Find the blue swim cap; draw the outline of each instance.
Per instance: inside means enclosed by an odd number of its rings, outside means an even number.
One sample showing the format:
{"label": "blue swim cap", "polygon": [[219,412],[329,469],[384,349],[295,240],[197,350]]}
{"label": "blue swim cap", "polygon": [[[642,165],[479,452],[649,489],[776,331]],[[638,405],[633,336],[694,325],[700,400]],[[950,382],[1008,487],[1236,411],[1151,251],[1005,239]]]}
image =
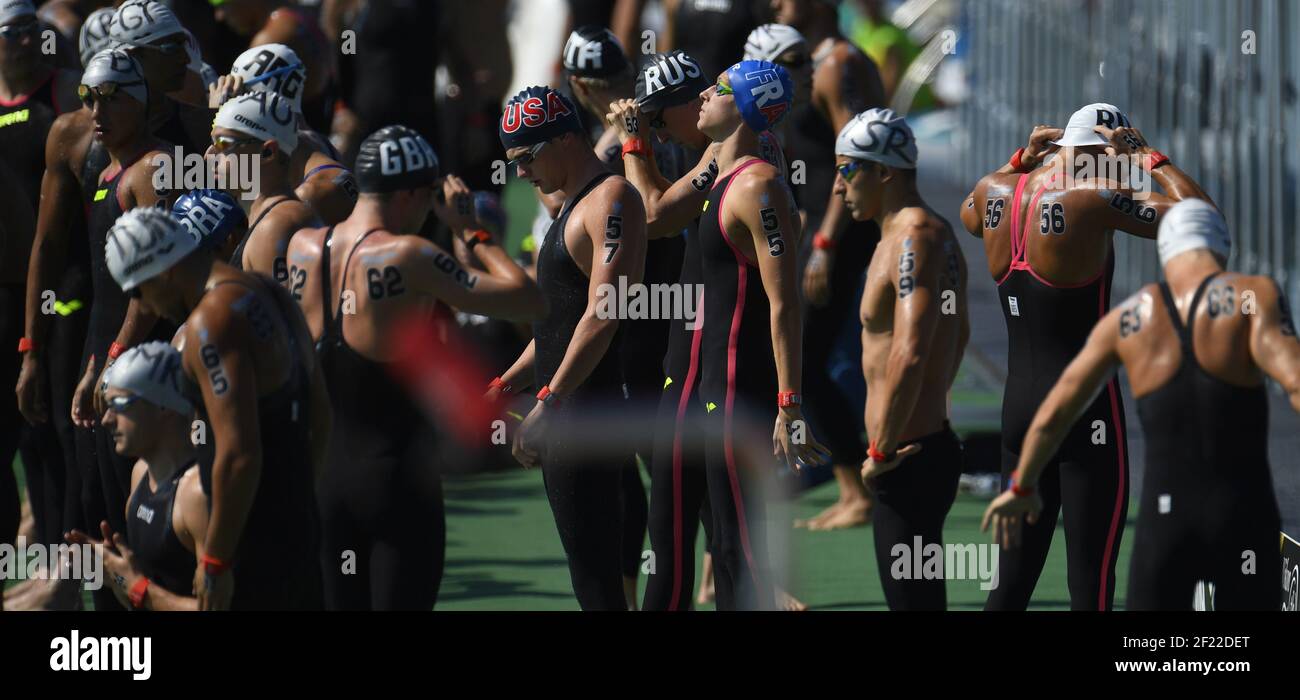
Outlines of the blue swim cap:
{"label": "blue swim cap", "polygon": [[549,140],[568,132],[583,133],[583,127],[576,107],[567,97],[551,88],[543,86],[532,86],[512,97],[505,107],[499,126],[499,133],[502,144],[507,149],[532,145]]}
{"label": "blue swim cap", "polygon": [[506,214],[497,195],[489,191],[475,191],[473,197],[476,218],[495,235],[501,236],[506,234]]}
{"label": "blue swim cap", "polygon": [[755,60],[745,60],[732,65],[726,72],[739,111],[746,125],[760,133],[777,125],[791,109],[795,92],[793,83],[788,73],[783,67],[767,61]]}
{"label": "blue swim cap", "polygon": [[223,191],[211,189],[200,189],[188,192],[179,198],[173,206],[171,212],[173,217],[192,233],[197,233],[205,245],[214,250],[220,248],[232,232],[247,223],[246,214],[234,199]]}

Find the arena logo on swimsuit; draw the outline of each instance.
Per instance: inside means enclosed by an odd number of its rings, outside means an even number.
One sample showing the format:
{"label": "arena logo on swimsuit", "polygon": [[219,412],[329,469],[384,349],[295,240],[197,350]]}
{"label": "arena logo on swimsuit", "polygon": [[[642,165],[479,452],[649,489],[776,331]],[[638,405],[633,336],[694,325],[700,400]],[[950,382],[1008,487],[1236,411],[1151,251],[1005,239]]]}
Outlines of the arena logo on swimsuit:
{"label": "arena logo on swimsuit", "polygon": [[509,104],[506,108],[502,118],[502,131],[508,134],[516,133],[521,127],[535,128],[554,121],[561,117],[570,115],[571,111],[559,97],[558,94],[552,92],[548,95],[545,107],[540,97],[530,97],[522,101]]}
{"label": "arena logo on swimsuit", "polygon": [[759,84],[749,89],[760,112],[766,117],[769,123],[776,123],[791,105],[783,99],[785,95],[784,87],[775,71],[770,69],[758,70],[744,74],[745,79],[755,81]]}

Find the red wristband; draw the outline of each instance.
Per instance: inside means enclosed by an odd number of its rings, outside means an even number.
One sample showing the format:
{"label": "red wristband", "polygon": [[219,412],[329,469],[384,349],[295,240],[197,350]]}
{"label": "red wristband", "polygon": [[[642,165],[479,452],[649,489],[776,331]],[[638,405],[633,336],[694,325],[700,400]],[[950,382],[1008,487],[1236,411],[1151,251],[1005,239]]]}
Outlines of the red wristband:
{"label": "red wristband", "polygon": [[876,446],[878,444],[873,440],[869,443],[868,456],[871,460],[876,462],[885,463],[893,461],[896,455],[894,454],[886,454],[879,451]]}
{"label": "red wristband", "polygon": [[493,240],[491,234],[487,231],[483,229],[478,229],[473,231],[466,237],[465,241],[467,248],[471,250],[478,245],[482,243],[489,243]]}
{"label": "red wristband", "polygon": [[777,400],[778,404],[778,407],[783,408],[801,405],[801,394],[794,392],[778,392]]}
{"label": "red wristband", "polygon": [[560,402],[560,397],[552,392],[548,386],[543,386],[536,396],[537,400],[543,404],[549,406],[558,406]]}
{"label": "red wristband", "polygon": [[650,152],[650,148],[643,138],[637,137],[633,137],[623,144],[622,149],[622,155],[625,156],[630,153],[640,155],[644,157],[648,156]]}
{"label": "red wristband", "polygon": [[231,564],[218,559],[205,553],[201,558],[201,562],[207,575],[214,576],[219,575],[230,568]]}
{"label": "red wristband", "polygon": [[1149,172],[1169,162],[1169,158],[1161,152],[1152,150],[1154,151],[1147,154],[1144,163],[1145,169]]}
{"label": "red wristband", "polygon": [[1034,487],[1022,487],[1018,482],[1015,473],[1012,473],[1010,480],[1010,491],[1017,496],[1022,497],[1028,496],[1034,493]]}
{"label": "red wristband", "polygon": [[834,250],[836,246],[836,242],[819,231],[813,236],[813,247],[818,250]]}
{"label": "red wristband", "polygon": [[17,351],[21,353],[29,352],[35,350],[34,344],[28,337],[23,337],[19,339]]}
{"label": "red wristband", "polygon": [[151,582],[147,577],[141,577],[132,586],[128,594],[129,601],[134,609],[138,610],[143,608],[143,602]]}
{"label": "red wristband", "polygon": [[108,353],[108,358],[111,360],[115,360],[129,348],[115,341],[110,346]]}
{"label": "red wristband", "polygon": [[1022,159],[1024,148],[1022,147],[1015,151],[1009,161],[1009,165],[1016,171],[1021,171],[1023,166]]}
{"label": "red wristband", "polygon": [[506,382],[499,376],[490,381],[489,385],[489,389],[499,389],[503,393],[510,393],[512,386]]}

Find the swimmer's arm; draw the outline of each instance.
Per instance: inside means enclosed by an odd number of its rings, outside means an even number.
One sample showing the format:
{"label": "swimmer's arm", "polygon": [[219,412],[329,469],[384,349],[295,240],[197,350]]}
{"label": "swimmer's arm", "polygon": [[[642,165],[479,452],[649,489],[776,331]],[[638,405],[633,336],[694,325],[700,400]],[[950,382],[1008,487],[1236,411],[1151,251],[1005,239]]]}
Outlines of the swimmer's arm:
{"label": "swimmer's arm", "polygon": [[[1265,374],[1279,383],[1288,396],[1293,409],[1300,413],[1300,342],[1297,338],[1294,322],[1285,296],[1281,294],[1275,282],[1268,280],[1268,284],[1255,285],[1259,311],[1251,316],[1250,351],[1256,363]],[[1268,278],[1254,278],[1262,281]]]}
{"label": "swimmer's arm", "polygon": [[[132,169],[129,174],[126,197],[130,208],[157,207],[170,212],[169,197],[160,196],[152,185],[152,174],[159,166],[146,162],[145,167]],[[114,341],[127,349],[146,340],[158,321],[158,316],[144,308],[136,298],[131,298],[128,303],[126,315]],[[109,360],[104,364],[105,369],[113,360]]]}
{"label": "swimmer's arm", "polygon": [[534,383],[535,369],[535,340],[531,340],[519,357],[501,377],[504,382],[512,387],[512,391],[518,392],[530,387]]}
{"label": "swimmer's arm", "polygon": [[[857,113],[869,108],[885,106],[884,88],[875,65],[864,55],[846,48],[837,50],[835,59],[824,64],[817,69],[827,78],[819,83],[825,86],[820,100],[823,113],[828,119],[836,135]],[[839,195],[831,192],[818,232],[833,242],[837,243],[847,226],[849,219],[844,201]]]}
{"label": "swimmer's arm", "polygon": [[[875,442],[878,450],[887,454],[894,451],[910,419],[921,391],[926,355],[938,326],[940,311],[936,291],[938,287],[942,258],[929,250],[932,235],[916,226],[896,246],[897,260],[891,262],[891,281],[898,298],[894,306],[894,320],[890,350],[885,366],[885,375],[880,387],[884,408],[877,426],[868,426],[868,433]],[[909,241],[913,244],[909,248],[904,245]]]}
{"label": "swimmer's arm", "polygon": [[745,176],[740,181],[732,180],[737,189],[724,205],[751,234],[761,279],[770,307],[770,331],[779,391],[802,393],[802,324],[801,291],[798,285],[798,260],[797,243],[800,233],[798,215],[792,208],[788,190],[782,180]]}
{"label": "swimmer's arm", "polygon": [[716,175],[716,165],[710,170],[715,149],[711,144],[704,152],[698,164],[677,181],[671,183],[660,173],[652,150],[643,156],[630,154],[623,157],[625,176],[641,194],[646,212],[647,234],[650,239],[676,236],[698,216]]}
{"label": "swimmer's arm", "polygon": [[1119,337],[1120,313],[1127,307],[1121,306],[1112,310],[1095,326],[1082,350],[1066,368],[1037,411],[1024,440],[1016,473],[1017,484],[1029,487],[1035,486],[1042,470],[1073,426],[1120,364],[1117,348]]}
{"label": "swimmer's arm", "polygon": [[984,223],[983,208],[986,196],[987,176],[979,181],[962,203],[960,211],[960,217],[963,227],[972,235],[978,238],[983,238],[984,231],[983,227]]}
{"label": "swimmer's arm", "polygon": [[[25,337],[31,339],[37,349],[29,355],[34,358],[45,358],[45,344],[49,318],[41,309],[45,290],[55,288],[58,273],[64,269],[71,225],[71,216],[81,195],[81,186],[72,169],[68,141],[75,137],[75,127],[70,117],[57,117],[50,130],[45,149],[46,169],[42,178],[39,209],[28,268],[25,311]],[[65,303],[73,300],[59,299]],[[80,300],[84,305],[90,300]]]}
{"label": "swimmer's arm", "polygon": [[409,281],[410,287],[418,293],[440,300],[460,310],[510,320],[528,321],[539,317],[546,309],[537,284],[516,264],[495,240],[477,244],[472,252],[487,271],[466,270],[455,257],[430,241],[409,239],[399,250],[399,268],[411,271],[405,276]]}
{"label": "swimmer's arm", "polygon": [[562,398],[570,395],[584,384],[608,351],[619,327],[619,318],[601,318],[609,303],[609,290],[618,288],[620,278],[624,278],[628,286],[641,282],[646,246],[645,214],[640,195],[630,186],[617,187],[602,187],[595,196],[601,197],[587,211],[582,222],[592,248],[587,305],[568,345],[564,357],[548,385],[551,391]]}
{"label": "swimmer's arm", "polygon": [[613,33],[618,37],[621,44],[627,50],[631,47],[635,47],[642,43],[638,31],[646,0],[615,0],[610,22]]}

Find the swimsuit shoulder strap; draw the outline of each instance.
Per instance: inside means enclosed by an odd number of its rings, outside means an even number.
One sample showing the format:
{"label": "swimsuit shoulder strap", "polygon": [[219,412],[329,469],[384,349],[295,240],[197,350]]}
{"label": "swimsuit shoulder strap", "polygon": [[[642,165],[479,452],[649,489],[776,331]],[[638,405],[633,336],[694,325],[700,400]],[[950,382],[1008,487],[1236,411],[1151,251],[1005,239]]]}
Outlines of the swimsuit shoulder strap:
{"label": "swimsuit shoulder strap", "polygon": [[332,316],[331,301],[331,253],[332,235],[334,231],[334,226],[330,226],[327,230],[322,243],[321,260],[321,300],[323,317],[322,334],[322,341],[332,334],[331,321]]}
{"label": "swimsuit shoulder strap", "polygon": [[335,311],[333,325],[339,341],[343,341],[342,316],[342,306],[343,300],[342,296],[346,285],[346,277],[351,260],[353,256],[359,247],[368,236],[382,228],[377,227],[366,231],[354,242],[345,258],[340,275],[340,292],[338,296],[338,305]]}

